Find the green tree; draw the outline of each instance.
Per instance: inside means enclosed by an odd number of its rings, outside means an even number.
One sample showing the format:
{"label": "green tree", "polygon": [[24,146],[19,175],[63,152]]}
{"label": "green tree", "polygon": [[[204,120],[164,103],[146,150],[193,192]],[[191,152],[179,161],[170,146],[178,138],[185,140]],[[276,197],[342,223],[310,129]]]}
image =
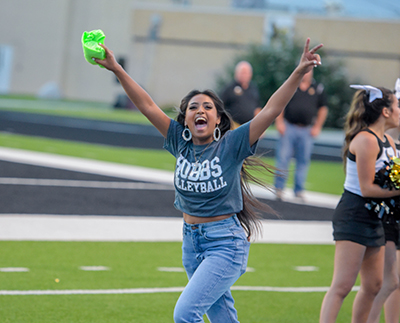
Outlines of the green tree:
{"label": "green tree", "polygon": [[[233,77],[235,65],[242,60],[249,61],[253,67],[253,79],[259,87],[261,103],[267,102],[269,98],[276,90],[287,78],[297,65],[301,53],[303,49],[303,45],[298,42],[289,42],[285,37],[280,37],[267,46],[263,45],[252,45],[243,53],[237,56],[230,64],[226,66],[222,74],[217,77],[217,91],[221,91],[225,85],[231,81]],[[348,80],[343,62],[335,59],[328,59],[323,49],[318,52],[321,56],[322,65],[314,70],[314,78],[324,85],[327,96],[329,112],[325,127],[332,128],[343,128],[344,117],[348,110],[354,92],[349,87],[350,82]]]}

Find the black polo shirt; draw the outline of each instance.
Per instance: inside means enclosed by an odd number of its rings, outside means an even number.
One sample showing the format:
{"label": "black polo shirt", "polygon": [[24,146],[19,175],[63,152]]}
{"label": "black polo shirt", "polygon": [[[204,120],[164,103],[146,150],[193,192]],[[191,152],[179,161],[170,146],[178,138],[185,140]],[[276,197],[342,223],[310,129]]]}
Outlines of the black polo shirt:
{"label": "black polo shirt", "polygon": [[221,94],[221,98],[224,103],[225,108],[230,114],[235,122],[239,124],[243,124],[249,121],[254,117],[254,113],[255,109],[259,107],[259,92],[258,88],[256,84],[252,82],[249,85],[248,89],[243,89],[238,82],[234,81],[225,88]]}
{"label": "black polo shirt", "polygon": [[317,115],[318,111],[321,107],[326,106],[326,96],[323,85],[313,82],[307,91],[303,91],[298,88],[290,101],[286,107],[284,114],[284,118],[290,123],[294,124],[298,124],[304,126],[312,125],[314,122]]}

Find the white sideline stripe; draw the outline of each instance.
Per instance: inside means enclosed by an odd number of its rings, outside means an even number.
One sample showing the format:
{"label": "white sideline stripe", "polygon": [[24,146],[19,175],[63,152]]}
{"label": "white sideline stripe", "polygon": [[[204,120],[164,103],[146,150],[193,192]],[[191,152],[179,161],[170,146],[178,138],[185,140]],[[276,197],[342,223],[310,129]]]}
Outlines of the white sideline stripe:
{"label": "white sideline stripe", "polygon": [[170,185],[150,183],[124,182],[102,181],[69,180],[51,179],[22,178],[16,178],[4,177],[0,179],[0,185],[17,185],[40,186],[69,187],[93,188],[110,189],[124,189],[147,190],[174,190],[174,186]]}
{"label": "white sideline stripe", "polygon": [[182,228],[183,218],[151,217],[108,216],[51,215],[28,214],[0,214],[0,241],[149,241],[182,241]]}
{"label": "white sideline stripe", "polygon": [[[125,289],[109,289],[87,290],[25,290],[27,291],[19,290],[0,290],[0,296],[14,296],[37,295],[86,295],[93,294],[97,295],[102,294],[136,294],[159,293],[169,293],[182,292],[185,287],[171,287],[167,288],[147,288]],[[324,292],[328,291],[329,287],[285,287],[253,286],[234,286],[230,289],[236,291],[254,291],[277,292],[302,292],[300,293],[309,292]],[[359,291],[359,286],[354,286],[351,291]]]}
{"label": "white sideline stripe", "polygon": [[0,147],[0,160],[8,161],[32,165],[42,166],[75,171],[108,176],[152,182],[168,184],[173,184],[173,172],[121,164],[87,159],[53,154],[29,151],[17,149]]}
{"label": "white sideline stripe", "polygon": [[[157,217],[101,216],[57,215],[27,214],[0,214],[0,241],[145,241],[159,242],[170,241],[182,241],[182,232],[183,218]],[[296,221],[274,220],[262,220],[263,235],[254,242],[262,243],[317,244],[333,244],[332,231],[332,224],[328,221]]]}

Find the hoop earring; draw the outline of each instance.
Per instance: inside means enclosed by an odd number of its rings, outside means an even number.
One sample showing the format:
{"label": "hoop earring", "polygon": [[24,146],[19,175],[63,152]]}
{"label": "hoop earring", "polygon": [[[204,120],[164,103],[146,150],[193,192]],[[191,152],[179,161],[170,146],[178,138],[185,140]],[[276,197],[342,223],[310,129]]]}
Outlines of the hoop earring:
{"label": "hoop earring", "polygon": [[190,130],[186,125],[185,128],[182,133],[182,136],[185,141],[190,141],[192,138],[192,134]]}
{"label": "hoop earring", "polygon": [[217,142],[220,140],[221,136],[221,131],[219,127],[219,126],[218,124],[214,130],[213,135],[214,140]]}

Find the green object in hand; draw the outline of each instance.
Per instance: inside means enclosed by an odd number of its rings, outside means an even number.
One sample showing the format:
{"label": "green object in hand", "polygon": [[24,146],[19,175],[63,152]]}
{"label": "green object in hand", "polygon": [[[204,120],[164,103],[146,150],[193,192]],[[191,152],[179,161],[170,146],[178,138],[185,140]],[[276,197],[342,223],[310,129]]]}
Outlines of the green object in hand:
{"label": "green object in hand", "polygon": [[106,56],[105,51],[99,44],[99,43],[103,44],[104,42],[105,36],[102,30],[98,29],[99,30],[94,30],[89,32],[85,31],[82,36],[82,43],[84,55],[85,59],[90,63],[94,65],[98,65],[103,68],[103,66],[95,62],[93,58],[104,60]]}

